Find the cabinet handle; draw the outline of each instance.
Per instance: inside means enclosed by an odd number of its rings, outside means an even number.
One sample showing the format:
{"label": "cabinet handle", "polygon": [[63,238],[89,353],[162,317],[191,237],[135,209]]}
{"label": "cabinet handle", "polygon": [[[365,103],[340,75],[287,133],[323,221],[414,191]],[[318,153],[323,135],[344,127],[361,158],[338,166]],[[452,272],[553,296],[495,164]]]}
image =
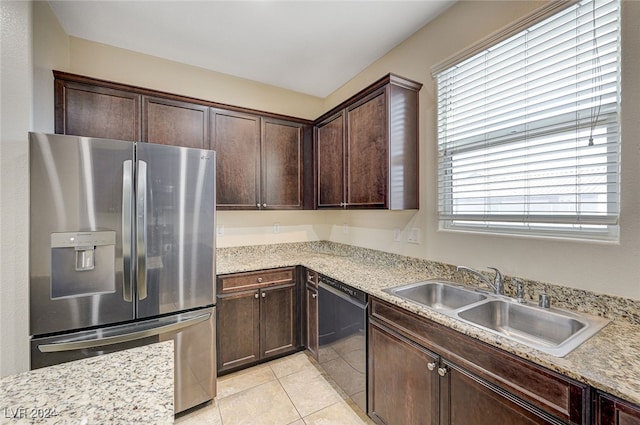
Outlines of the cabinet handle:
{"label": "cabinet handle", "polygon": [[440,367],[442,368],[438,368],[438,374],[442,377],[444,377],[448,372],[447,368],[445,367]]}
{"label": "cabinet handle", "polygon": [[262,283],[263,282],[263,278],[262,277],[258,277],[257,280],[258,283]]}
{"label": "cabinet handle", "polygon": [[259,296],[257,292],[254,294],[254,298],[257,299],[259,298]]}
{"label": "cabinet handle", "polygon": [[317,293],[313,293],[312,296],[313,299],[316,299],[318,294]]}
{"label": "cabinet handle", "polygon": [[436,363],[435,362],[431,362],[427,364],[427,367],[429,371],[434,371],[436,367]]}
{"label": "cabinet handle", "polygon": [[264,292],[263,291],[261,295],[263,299],[264,298],[266,297],[266,293]]}

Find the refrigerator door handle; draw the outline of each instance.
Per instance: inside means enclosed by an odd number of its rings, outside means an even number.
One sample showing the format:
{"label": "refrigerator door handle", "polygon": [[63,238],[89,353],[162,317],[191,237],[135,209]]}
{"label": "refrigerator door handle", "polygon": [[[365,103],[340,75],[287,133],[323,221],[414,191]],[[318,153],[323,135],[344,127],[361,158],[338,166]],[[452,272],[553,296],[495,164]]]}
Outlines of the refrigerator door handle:
{"label": "refrigerator door handle", "polygon": [[152,328],[99,338],[91,338],[84,340],[78,340],[38,345],[39,351],[45,353],[62,352],[116,344],[145,338],[179,330],[200,323],[209,319],[212,313],[209,312],[189,319]]}
{"label": "refrigerator door handle", "polygon": [[131,260],[132,216],[131,218],[132,206],[132,160],[125,160],[123,163],[123,176],[122,199],[122,241],[123,263],[123,297],[125,301],[129,302],[133,301],[132,287]]}
{"label": "refrigerator door handle", "polygon": [[138,300],[144,300],[147,296],[147,276],[146,253],[146,227],[147,205],[147,163],[139,159],[137,169],[137,183],[136,192],[137,202],[136,209],[137,219],[136,226],[137,240],[136,244],[138,285]]}

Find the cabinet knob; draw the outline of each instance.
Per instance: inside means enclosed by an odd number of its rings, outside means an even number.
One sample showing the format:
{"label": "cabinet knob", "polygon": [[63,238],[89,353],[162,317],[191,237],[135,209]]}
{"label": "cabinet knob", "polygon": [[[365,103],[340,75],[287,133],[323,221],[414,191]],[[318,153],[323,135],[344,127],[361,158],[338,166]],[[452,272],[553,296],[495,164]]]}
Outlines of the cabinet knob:
{"label": "cabinet knob", "polygon": [[440,367],[442,368],[438,368],[438,374],[442,377],[444,377],[448,372],[447,368],[445,367]]}
{"label": "cabinet knob", "polygon": [[258,277],[257,280],[258,283],[262,283],[263,282],[263,278],[262,277]]}
{"label": "cabinet knob", "polygon": [[254,298],[257,299],[259,298],[259,296],[257,292],[254,294]]}
{"label": "cabinet knob", "polygon": [[265,298],[266,297],[266,293],[264,292],[261,293],[262,298]]}
{"label": "cabinet knob", "polygon": [[266,202],[265,204],[264,202],[262,205],[263,208],[266,208],[267,206]]}
{"label": "cabinet knob", "polygon": [[434,371],[436,367],[436,363],[435,362],[431,362],[427,364],[427,367],[429,371]]}
{"label": "cabinet knob", "polygon": [[312,296],[313,299],[316,299],[318,294],[317,293],[313,293]]}
{"label": "cabinet knob", "polygon": [[259,210],[260,208],[260,203],[257,203],[256,205]]}

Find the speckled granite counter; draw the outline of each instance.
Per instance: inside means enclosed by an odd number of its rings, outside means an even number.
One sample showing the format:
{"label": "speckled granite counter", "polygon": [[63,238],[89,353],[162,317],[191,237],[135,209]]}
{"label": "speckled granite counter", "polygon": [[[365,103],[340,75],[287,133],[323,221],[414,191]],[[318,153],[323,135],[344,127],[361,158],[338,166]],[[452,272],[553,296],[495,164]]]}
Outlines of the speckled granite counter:
{"label": "speckled granite counter", "polygon": [[[217,273],[222,274],[289,266],[302,265],[365,291],[371,295],[399,306],[470,336],[510,352],[621,398],[640,404],[640,302],[537,282],[525,281],[527,299],[532,302],[544,288],[552,297],[554,306],[581,311],[614,319],[603,330],[563,358],[554,357],[431,310],[386,293],[383,289],[431,278],[442,278],[460,282],[473,279],[456,272],[454,266],[323,241],[315,242],[229,248],[222,248],[217,251]],[[509,295],[515,292],[508,277],[505,292]]]}
{"label": "speckled granite counter", "polygon": [[172,424],[174,417],[173,407],[174,383],[173,372],[174,364],[173,340],[137,348],[71,362],[13,375],[0,379],[0,424],[7,424],[139,424]]}

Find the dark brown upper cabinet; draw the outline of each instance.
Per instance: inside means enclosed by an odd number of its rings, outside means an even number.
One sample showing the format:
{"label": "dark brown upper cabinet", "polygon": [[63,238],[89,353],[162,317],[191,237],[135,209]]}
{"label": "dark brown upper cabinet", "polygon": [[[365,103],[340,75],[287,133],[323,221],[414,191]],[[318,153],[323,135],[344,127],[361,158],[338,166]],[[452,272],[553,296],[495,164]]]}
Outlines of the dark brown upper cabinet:
{"label": "dark brown upper cabinet", "polygon": [[143,101],[143,129],[142,140],[151,143],[203,149],[209,149],[208,124],[209,107],[198,104],[144,96]]}
{"label": "dark brown upper cabinet", "polygon": [[139,141],[141,134],[141,95],[132,92],[101,86],[95,86],[89,79],[85,82],[81,77],[77,82],[59,78],[63,74],[54,72],[57,76],[54,84],[55,102],[55,133],[64,134],[135,141]]}
{"label": "dark brown upper cabinet", "polygon": [[304,127],[300,124],[267,118],[262,118],[261,145],[261,209],[303,209],[303,179],[304,175],[303,160],[303,145]]}
{"label": "dark brown upper cabinet", "polygon": [[328,118],[324,121],[316,125],[315,135],[317,180],[317,208],[329,208],[344,207],[345,198],[345,152],[344,145],[345,115],[344,111],[340,111],[339,113]]}
{"label": "dark brown upper cabinet", "polygon": [[55,79],[55,133],[127,140],[216,150],[217,178],[217,208],[224,210],[288,209],[314,209],[312,121],[228,105],[57,71],[53,71]]}
{"label": "dark brown upper cabinet", "polygon": [[278,209],[303,209],[303,138],[305,126],[303,124],[223,110],[212,110],[211,115],[212,148],[226,160],[218,163],[217,176],[218,209],[245,209],[249,210]]}
{"label": "dark brown upper cabinet", "polygon": [[216,109],[211,109],[211,148],[215,151],[218,158],[216,175],[217,197],[217,205],[219,209],[247,209],[254,210],[260,208],[260,116]]}
{"label": "dark brown upper cabinet", "polygon": [[315,126],[316,180],[317,208],[329,208],[418,209],[418,93],[422,85],[395,75],[389,74],[352,97],[317,120]]}

